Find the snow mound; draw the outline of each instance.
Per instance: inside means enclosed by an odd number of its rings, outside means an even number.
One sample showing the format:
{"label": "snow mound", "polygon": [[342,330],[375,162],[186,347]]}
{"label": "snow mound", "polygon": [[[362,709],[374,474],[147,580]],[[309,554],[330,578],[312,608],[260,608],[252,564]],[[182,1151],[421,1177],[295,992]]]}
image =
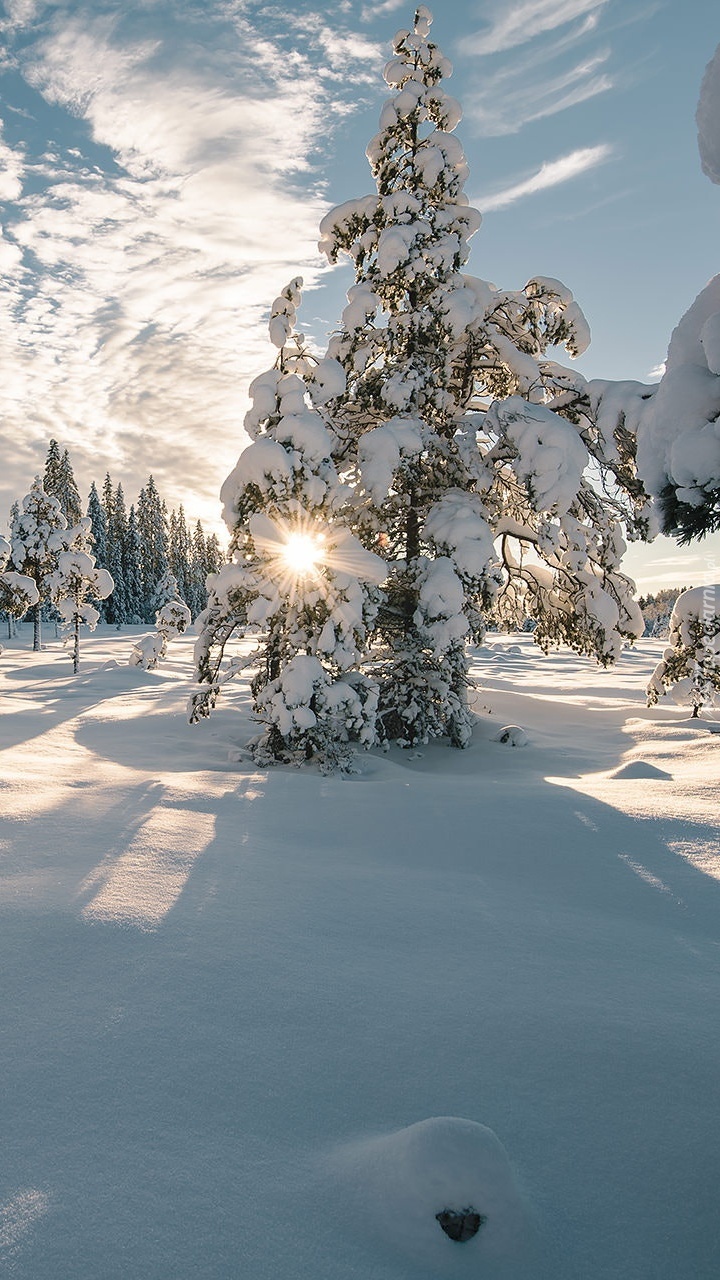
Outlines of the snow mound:
{"label": "snow mound", "polygon": [[514,747],[523,747],[529,744],[529,738],[527,733],[522,727],[515,725],[506,725],[497,732],[493,737],[493,741]]}
{"label": "snow mound", "polygon": [[611,776],[618,780],[643,778],[652,779],[672,779],[673,775],[644,760],[637,760],[628,763],[613,772]]}
{"label": "snow mound", "polygon": [[[344,1196],[353,1226],[367,1238],[374,1237],[420,1262],[435,1276],[454,1275],[459,1263],[473,1274],[493,1263],[493,1277],[504,1263],[515,1262],[532,1247],[533,1233],[529,1212],[517,1187],[507,1154],[494,1131],[478,1123],[457,1117],[437,1117],[422,1121],[390,1134],[346,1144],[332,1155],[329,1168],[338,1191]],[[485,1219],[477,1235],[461,1244],[448,1239],[435,1217],[445,1210],[463,1211],[470,1206]]]}

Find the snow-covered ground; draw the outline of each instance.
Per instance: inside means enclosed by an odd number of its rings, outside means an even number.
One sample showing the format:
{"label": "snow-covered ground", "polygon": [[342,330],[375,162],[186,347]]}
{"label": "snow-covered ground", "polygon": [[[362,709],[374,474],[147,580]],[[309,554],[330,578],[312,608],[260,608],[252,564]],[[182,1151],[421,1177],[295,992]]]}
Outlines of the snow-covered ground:
{"label": "snow-covered ground", "polygon": [[[14,1280],[374,1280],[714,1280],[719,1271],[720,860],[717,786],[720,738],[672,704],[646,711],[642,691],[663,644],[644,640],[609,673],[565,652],[543,659],[527,637],[495,637],[478,655],[480,720],[470,749],[362,755],[357,776],[324,778],[312,769],[257,770],[240,750],[249,733],[247,692],[240,684],[209,723],[185,725],[193,639],[179,639],[156,674],[126,665],[132,638],[127,630],[84,639],[79,677],[56,641],[34,656],[26,639],[10,643],[0,661],[1,1035],[0,1272]],[[441,1232],[435,1213],[470,1206],[487,1217],[474,1239],[456,1244]]]}

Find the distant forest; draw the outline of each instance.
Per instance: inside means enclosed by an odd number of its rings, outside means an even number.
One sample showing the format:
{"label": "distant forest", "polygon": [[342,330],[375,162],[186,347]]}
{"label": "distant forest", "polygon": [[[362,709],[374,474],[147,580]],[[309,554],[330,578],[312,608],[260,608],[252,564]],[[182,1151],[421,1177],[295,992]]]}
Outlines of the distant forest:
{"label": "distant forest", "polygon": [[[154,623],[156,612],[173,594],[182,599],[190,609],[193,619],[204,609],[207,600],[206,581],[208,574],[216,572],[225,561],[223,549],[215,533],[207,537],[199,520],[191,527],[182,506],[169,512],[151,474],[134,503],[128,507],[122,483],[115,484],[107,473],[100,488],[93,480],[84,512],[80,495],[67,449],[61,452],[58,442],[51,439],[44,470],[43,488],[58,500],[69,526],[74,526],[85,514],[91,519],[94,556],[97,566],[109,570],[115,583],[112,595],[97,604],[103,620],[114,625]],[[20,504],[15,502],[10,514],[11,525],[16,517]]]}

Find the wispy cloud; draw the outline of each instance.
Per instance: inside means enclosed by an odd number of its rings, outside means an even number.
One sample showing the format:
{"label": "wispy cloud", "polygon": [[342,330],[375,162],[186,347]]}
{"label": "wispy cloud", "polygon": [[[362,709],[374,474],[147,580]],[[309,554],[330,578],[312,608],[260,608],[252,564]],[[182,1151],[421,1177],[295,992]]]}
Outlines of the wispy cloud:
{"label": "wispy cloud", "polygon": [[554,161],[544,163],[537,172],[519,182],[494,193],[473,198],[473,202],[485,213],[506,207],[522,199],[571,180],[607,161],[612,154],[612,147],[606,143],[593,147],[578,149]]}
{"label": "wispy cloud", "polygon": [[409,12],[411,7],[406,0],[379,0],[378,4],[364,6],[361,11],[361,19],[366,22],[381,16],[395,12],[401,9]]}
{"label": "wispy cloud", "polygon": [[528,123],[556,114],[612,88],[614,82],[609,70],[610,50],[607,45],[600,46],[595,39],[589,47],[587,36],[596,29],[593,16],[548,41],[537,41],[529,48],[513,53],[512,58],[493,59],[476,78],[476,86],[466,99],[466,116],[478,132],[485,136],[499,136],[514,133]]}
{"label": "wispy cloud", "polygon": [[580,22],[584,34],[596,27],[599,14],[610,0],[514,0],[489,0],[485,7],[487,22],[487,28],[470,36],[467,42],[468,51],[476,55],[492,54],[511,49],[573,22]]}
{"label": "wispy cloud", "polygon": [[[373,45],[349,29],[332,34],[319,23],[286,41],[282,27],[255,29],[244,5],[210,4],[183,26],[181,6],[168,3],[138,6],[130,34],[125,15],[108,17],[77,7],[56,9],[18,43],[17,63],[45,125],[52,106],[58,134],[31,152],[10,135],[11,115],[0,148],[2,198],[0,344],[3,350],[0,413],[6,432],[33,443],[56,436],[70,448],[77,470],[87,478],[109,467],[132,494],[152,469],[168,496],[207,518],[215,518],[217,486],[238,456],[246,382],[274,359],[261,322],[267,307],[287,279],[300,273],[312,285],[323,271],[316,251],[317,225],[325,206],[315,171],[317,150],[347,105],[338,84],[364,84]],[[13,17],[36,20],[39,6],[15,4]],[[61,139],[74,121],[73,146]],[[213,496],[198,510],[197,491]]]}

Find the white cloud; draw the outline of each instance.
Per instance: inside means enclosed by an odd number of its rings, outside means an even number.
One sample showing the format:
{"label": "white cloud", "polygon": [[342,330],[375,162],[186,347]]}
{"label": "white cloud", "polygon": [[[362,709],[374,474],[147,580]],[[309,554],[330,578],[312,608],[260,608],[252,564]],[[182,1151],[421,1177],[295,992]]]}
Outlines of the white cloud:
{"label": "white cloud", "polygon": [[361,12],[361,17],[363,21],[370,21],[402,9],[409,11],[411,6],[407,4],[407,0],[380,0],[377,4],[364,6]]}
{"label": "white cloud", "polygon": [[22,193],[25,165],[25,156],[21,149],[14,149],[5,143],[2,136],[3,132],[2,122],[0,119],[0,204],[16,201]]}
{"label": "white cloud", "polygon": [[490,0],[486,7],[489,29],[470,36],[467,41],[467,51],[477,55],[491,54],[511,49],[568,24],[584,18],[583,27],[586,32],[596,25],[600,13],[609,0],[518,0]]}
{"label": "white cloud", "polygon": [[597,146],[579,149],[552,162],[545,162],[537,172],[525,179],[488,196],[473,197],[473,201],[483,213],[503,208],[519,200],[568,181],[607,161],[612,153],[612,147],[607,144],[601,144]]}
{"label": "white cloud", "polygon": [[579,46],[587,43],[586,38],[595,25],[593,19],[587,19],[560,36],[555,36],[549,45],[542,41],[507,58],[501,58],[494,66],[486,65],[477,77],[475,86],[466,99],[466,118],[483,136],[500,136],[516,132],[527,123],[556,114],[613,88],[613,78],[607,68],[610,57],[610,48],[594,46],[590,51],[580,52]]}
{"label": "white cloud", "polygon": [[[254,30],[242,5],[229,23],[225,5],[206,10],[201,42],[195,29],[164,26],[179,17],[176,6],[147,6],[128,35],[122,21],[71,8],[56,10],[17,57],[27,81],[56,109],[57,139],[36,154],[4,149],[6,197],[10,200],[0,243],[3,271],[0,334],[4,370],[0,388],[0,418],[6,438],[21,441],[3,480],[3,505],[22,493],[41,464],[51,435],[66,445],[85,484],[109,468],[132,498],[151,470],[172,505],[181,500],[192,515],[216,518],[218,488],[241,448],[245,385],[276,357],[266,338],[262,318],[281,287],[299,272],[310,285],[323,271],[316,249],[317,227],[324,206],[315,177],[314,153],[346,106],[336,82],[318,75],[318,63],[342,72],[346,81],[363,82],[374,47],[351,31],[332,36],[317,25],[288,52],[280,33]],[[58,141],[74,121],[73,144]],[[26,475],[19,475],[34,447],[38,452]]]}

